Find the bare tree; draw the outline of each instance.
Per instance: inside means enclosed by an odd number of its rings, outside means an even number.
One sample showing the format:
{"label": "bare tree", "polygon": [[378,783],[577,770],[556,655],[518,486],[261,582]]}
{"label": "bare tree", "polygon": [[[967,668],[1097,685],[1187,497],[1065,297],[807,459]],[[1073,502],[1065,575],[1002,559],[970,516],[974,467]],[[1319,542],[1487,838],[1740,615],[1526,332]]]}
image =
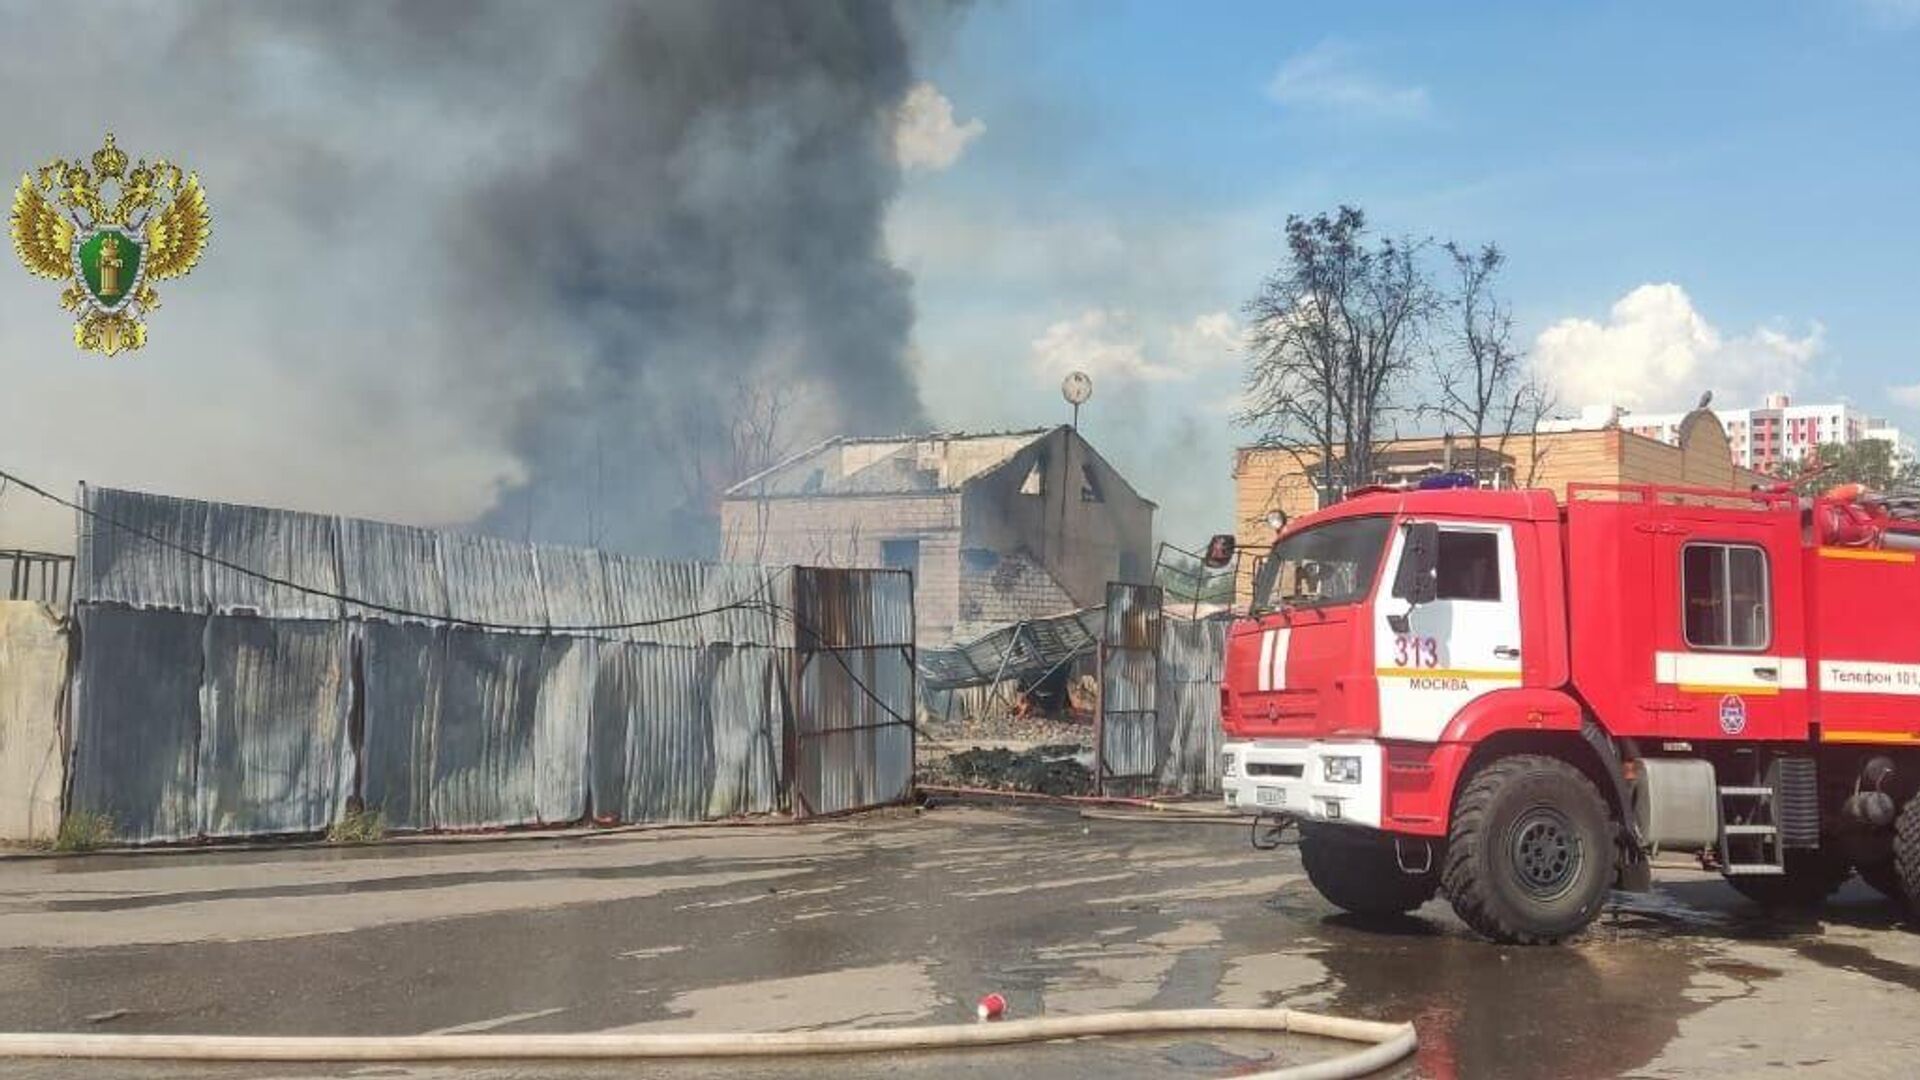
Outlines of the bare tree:
{"label": "bare tree", "polygon": [[[809,565],[838,569],[853,568],[862,565],[860,555],[862,536],[861,524],[856,520],[849,523],[844,532],[815,536],[808,561]],[[844,540],[844,555],[840,543]]]}
{"label": "bare tree", "polygon": [[1450,432],[1457,429],[1468,439],[1472,449],[1469,471],[1477,483],[1487,479],[1486,446],[1491,440],[1496,458],[1505,459],[1509,439],[1516,433],[1533,431],[1551,403],[1545,389],[1525,369],[1524,354],[1512,347],[1513,319],[1510,307],[1500,300],[1493,286],[1507,256],[1495,245],[1488,244],[1475,251],[1450,242],[1444,246],[1454,273],[1454,285],[1445,303],[1452,321],[1446,349],[1434,349],[1432,363],[1436,398],[1422,410],[1438,416]]}
{"label": "bare tree", "polygon": [[1289,217],[1286,228],[1287,257],[1246,308],[1251,325],[1251,346],[1241,424],[1257,431],[1260,446],[1286,450],[1305,470],[1309,454],[1317,459],[1322,497],[1371,482],[1377,434],[1397,403],[1397,393],[1415,366],[1416,349],[1439,303],[1419,258],[1427,242],[1392,238],[1371,241],[1362,210],[1342,205],[1333,216]]}
{"label": "bare tree", "polygon": [[[674,465],[682,493],[682,506],[687,514],[712,525],[719,521],[720,504],[726,490],[783,460],[794,448],[793,412],[803,397],[794,385],[752,380],[739,383],[721,407],[709,412],[689,408],[661,417],[653,438],[660,453]],[[764,553],[767,509],[764,496],[758,500],[759,538],[755,561]]]}
{"label": "bare tree", "polygon": [[1520,486],[1529,488],[1536,487],[1542,466],[1551,453],[1551,446],[1543,448],[1540,436],[1540,425],[1556,406],[1558,399],[1550,387],[1536,376],[1530,374],[1526,383],[1526,393],[1522,413],[1525,418],[1523,428],[1528,441],[1529,459],[1527,472]]}

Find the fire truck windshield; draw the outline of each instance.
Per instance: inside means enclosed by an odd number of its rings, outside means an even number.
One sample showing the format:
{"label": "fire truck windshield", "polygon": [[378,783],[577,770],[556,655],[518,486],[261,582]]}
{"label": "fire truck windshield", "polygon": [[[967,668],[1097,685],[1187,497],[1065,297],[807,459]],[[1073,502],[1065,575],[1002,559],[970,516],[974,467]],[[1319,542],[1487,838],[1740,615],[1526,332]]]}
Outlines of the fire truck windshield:
{"label": "fire truck windshield", "polygon": [[1304,529],[1282,540],[1261,564],[1255,580],[1253,610],[1257,612],[1283,607],[1306,607],[1350,603],[1363,598],[1373,582],[1391,526],[1389,517],[1373,516],[1344,519]]}

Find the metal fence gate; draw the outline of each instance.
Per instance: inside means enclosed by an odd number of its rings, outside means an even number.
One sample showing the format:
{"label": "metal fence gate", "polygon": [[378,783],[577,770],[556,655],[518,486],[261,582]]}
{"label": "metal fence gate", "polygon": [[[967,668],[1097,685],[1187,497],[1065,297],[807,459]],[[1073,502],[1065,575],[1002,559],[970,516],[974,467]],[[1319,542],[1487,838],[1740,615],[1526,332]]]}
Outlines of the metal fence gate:
{"label": "metal fence gate", "polygon": [[1096,728],[1096,786],[1102,794],[1132,795],[1149,793],[1156,789],[1161,756],[1157,701],[1157,660],[1162,638],[1162,591],[1159,587],[1109,583],[1099,652],[1100,704]]}
{"label": "metal fence gate", "polygon": [[1164,617],[1161,588],[1109,583],[1099,643],[1100,704],[1095,733],[1096,783],[1102,795],[1205,795],[1219,792],[1220,693],[1229,623],[1222,619],[1190,620]]}
{"label": "metal fence gate", "polygon": [[914,779],[916,684],[912,575],[905,571],[852,571],[804,567],[794,570],[794,649],[789,747],[791,805],[796,816],[822,815],[903,801],[910,796]]}

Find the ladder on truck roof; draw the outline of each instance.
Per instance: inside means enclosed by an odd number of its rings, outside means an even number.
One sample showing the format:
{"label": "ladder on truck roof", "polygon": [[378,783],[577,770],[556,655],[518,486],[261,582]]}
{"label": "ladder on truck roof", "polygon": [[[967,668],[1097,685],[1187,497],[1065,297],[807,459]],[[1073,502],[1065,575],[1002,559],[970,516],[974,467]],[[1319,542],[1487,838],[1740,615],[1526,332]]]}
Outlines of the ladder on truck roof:
{"label": "ladder on truck roof", "polygon": [[1569,505],[1578,502],[1630,502],[1650,506],[1706,506],[1726,509],[1795,511],[1799,510],[1799,497],[1792,492],[1770,489],[1741,490],[1677,485],[1612,483],[1578,481],[1567,484],[1566,500]]}

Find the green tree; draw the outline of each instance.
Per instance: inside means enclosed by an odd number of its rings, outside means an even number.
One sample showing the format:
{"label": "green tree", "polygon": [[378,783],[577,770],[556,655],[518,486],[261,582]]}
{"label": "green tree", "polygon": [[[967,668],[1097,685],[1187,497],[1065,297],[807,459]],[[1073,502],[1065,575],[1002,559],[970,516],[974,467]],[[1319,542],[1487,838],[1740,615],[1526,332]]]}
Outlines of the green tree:
{"label": "green tree", "polygon": [[1779,477],[1810,489],[1823,489],[1834,485],[1858,483],[1873,491],[1886,492],[1920,485],[1920,469],[1913,463],[1902,463],[1895,458],[1892,444],[1882,439],[1863,439],[1848,444],[1822,443],[1799,461],[1785,463],[1775,472]]}

